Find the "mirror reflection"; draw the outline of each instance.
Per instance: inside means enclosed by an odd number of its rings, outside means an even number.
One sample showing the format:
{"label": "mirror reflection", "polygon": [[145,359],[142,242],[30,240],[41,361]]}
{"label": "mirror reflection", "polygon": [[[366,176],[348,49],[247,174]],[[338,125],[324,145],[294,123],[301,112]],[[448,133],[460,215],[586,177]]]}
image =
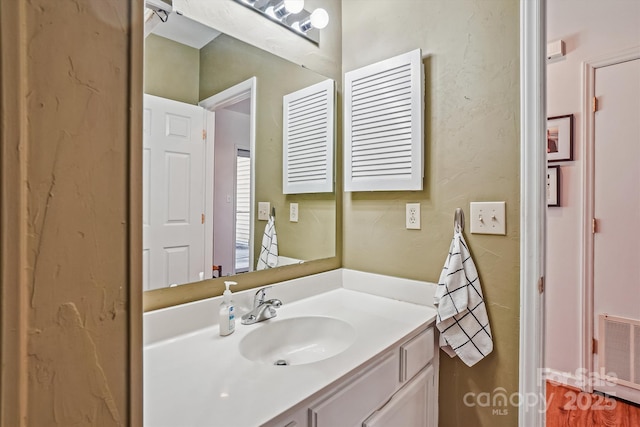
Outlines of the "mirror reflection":
{"label": "mirror reflection", "polygon": [[[145,39],[143,210],[143,276],[144,291],[256,270],[259,263],[268,218],[275,213],[273,227],[277,236],[277,252],[266,267],[271,268],[335,256],[336,205],[335,193],[283,194],[283,96],[323,81],[325,77],[174,13],[165,22],[158,24]],[[259,202],[269,203],[266,218],[258,208]]]}

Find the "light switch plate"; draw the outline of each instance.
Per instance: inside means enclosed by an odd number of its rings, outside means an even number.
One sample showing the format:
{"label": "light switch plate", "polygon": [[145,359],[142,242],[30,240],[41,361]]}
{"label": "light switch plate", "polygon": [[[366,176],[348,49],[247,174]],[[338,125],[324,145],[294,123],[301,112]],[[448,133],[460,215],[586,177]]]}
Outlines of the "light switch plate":
{"label": "light switch plate", "polygon": [[290,203],[290,222],[298,222],[298,203]]}
{"label": "light switch plate", "polygon": [[506,235],[506,204],[503,200],[502,202],[470,202],[470,230],[472,234],[483,234]]}
{"label": "light switch plate", "polygon": [[268,221],[269,217],[270,207],[270,202],[259,202],[258,205],[258,220],[261,220]]}
{"label": "light switch plate", "polygon": [[417,229],[417,230],[421,229],[420,216],[420,203],[406,203],[406,229]]}

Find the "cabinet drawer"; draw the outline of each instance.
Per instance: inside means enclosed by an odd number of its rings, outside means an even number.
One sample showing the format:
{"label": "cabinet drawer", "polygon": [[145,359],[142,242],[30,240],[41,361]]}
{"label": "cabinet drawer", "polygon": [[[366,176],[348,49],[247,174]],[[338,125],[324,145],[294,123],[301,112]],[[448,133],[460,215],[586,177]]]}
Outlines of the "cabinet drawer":
{"label": "cabinet drawer", "polygon": [[430,363],[434,356],[434,348],[435,344],[434,337],[434,328],[429,328],[418,335],[408,342],[402,345],[400,351],[400,381],[404,382],[411,379],[429,363]]}
{"label": "cabinet drawer", "polygon": [[311,422],[309,427],[329,427],[358,425],[374,411],[387,401],[395,391],[398,385],[398,367],[399,359],[397,350],[389,353],[372,367],[352,382],[339,390],[329,398],[310,408]]}

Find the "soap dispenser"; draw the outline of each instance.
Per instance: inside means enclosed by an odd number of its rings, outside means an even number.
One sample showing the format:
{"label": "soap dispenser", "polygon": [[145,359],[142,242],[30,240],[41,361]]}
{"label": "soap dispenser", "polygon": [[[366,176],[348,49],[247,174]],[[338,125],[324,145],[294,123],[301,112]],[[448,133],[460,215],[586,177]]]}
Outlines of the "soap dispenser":
{"label": "soap dispenser", "polygon": [[232,294],[229,287],[233,285],[237,285],[237,282],[231,281],[224,281],[226,289],[223,293],[223,301],[220,305],[219,316],[219,330],[221,336],[226,336],[234,332],[235,328],[235,312],[233,302],[231,298]]}

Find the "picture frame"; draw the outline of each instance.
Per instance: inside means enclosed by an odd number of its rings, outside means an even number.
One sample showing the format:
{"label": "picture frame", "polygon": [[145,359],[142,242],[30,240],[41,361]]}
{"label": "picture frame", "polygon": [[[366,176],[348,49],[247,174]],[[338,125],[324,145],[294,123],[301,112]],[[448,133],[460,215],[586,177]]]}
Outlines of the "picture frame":
{"label": "picture frame", "polygon": [[548,167],[547,174],[547,207],[560,207],[560,166],[552,166]]}
{"label": "picture frame", "polygon": [[573,161],[573,114],[550,117],[547,120],[547,158],[548,162]]}

